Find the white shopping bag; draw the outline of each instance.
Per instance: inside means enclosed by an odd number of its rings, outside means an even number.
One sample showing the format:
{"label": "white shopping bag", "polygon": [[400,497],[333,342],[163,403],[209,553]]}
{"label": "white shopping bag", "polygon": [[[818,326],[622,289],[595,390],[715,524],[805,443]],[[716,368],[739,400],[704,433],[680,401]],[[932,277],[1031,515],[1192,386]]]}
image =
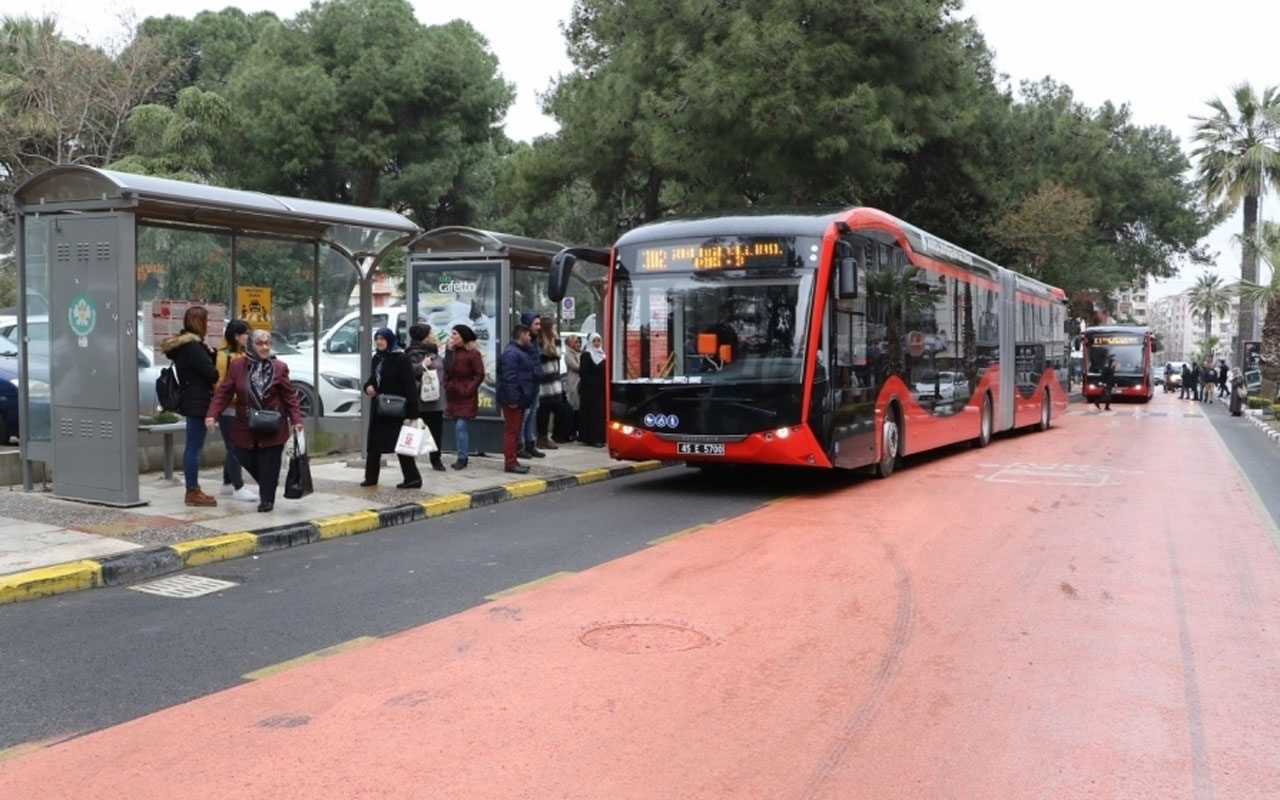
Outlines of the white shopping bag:
{"label": "white shopping bag", "polygon": [[407,423],[402,427],[395,450],[397,454],[415,458],[420,455],[433,452],[438,448],[429,431],[419,423]]}
{"label": "white shopping bag", "polygon": [[307,455],[305,431],[296,431],[290,438],[285,447],[285,454],[286,459]]}

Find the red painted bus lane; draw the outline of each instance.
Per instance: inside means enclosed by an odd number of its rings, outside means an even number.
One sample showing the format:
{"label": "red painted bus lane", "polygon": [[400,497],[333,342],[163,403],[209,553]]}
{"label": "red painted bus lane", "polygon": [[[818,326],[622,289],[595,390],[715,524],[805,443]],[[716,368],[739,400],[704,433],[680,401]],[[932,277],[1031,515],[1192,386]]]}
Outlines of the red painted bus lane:
{"label": "red painted bus lane", "polygon": [[1219,439],[1191,404],[1160,396],[1142,409],[1068,416],[1054,429],[914,463],[887,481],[857,481],[845,490],[788,500],[606,564],[292,670],[0,763],[0,797],[393,797],[752,798],[1280,797],[1280,723],[1273,711],[1280,670],[1280,563],[1270,526],[1260,521]]}

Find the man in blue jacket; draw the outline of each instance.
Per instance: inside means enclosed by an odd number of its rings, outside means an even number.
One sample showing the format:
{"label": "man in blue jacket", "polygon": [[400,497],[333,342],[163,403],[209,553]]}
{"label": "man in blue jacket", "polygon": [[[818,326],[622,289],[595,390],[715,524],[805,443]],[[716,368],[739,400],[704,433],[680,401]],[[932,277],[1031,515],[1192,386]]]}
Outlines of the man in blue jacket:
{"label": "man in blue jacket", "polygon": [[523,312],[520,317],[520,324],[528,328],[530,335],[523,349],[530,362],[534,375],[535,387],[533,400],[526,410],[522,426],[518,451],[526,457],[543,458],[546,454],[536,448],[536,418],[539,401],[537,387],[541,373],[541,359],[539,349],[536,341],[541,331],[541,318],[534,312]]}
{"label": "man in blue jacket", "polygon": [[524,324],[513,326],[512,337],[499,358],[498,367],[497,399],[503,416],[504,428],[503,450],[505,471],[520,474],[528,473],[529,468],[517,462],[517,449],[524,415],[537,396],[537,384],[534,370],[525,350],[531,339],[530,329]]}

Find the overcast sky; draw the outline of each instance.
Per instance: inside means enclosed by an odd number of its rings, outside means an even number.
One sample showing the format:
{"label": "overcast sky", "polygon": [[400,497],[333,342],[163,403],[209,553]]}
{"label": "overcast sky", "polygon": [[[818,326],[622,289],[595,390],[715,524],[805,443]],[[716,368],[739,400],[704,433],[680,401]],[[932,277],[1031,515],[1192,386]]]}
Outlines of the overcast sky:
{"label": "overcast sky", "polygon": [[[1130,105],[1137,124],[1166,126],[1181,138],[1189,154],[1192,117],[1209,112],[1204,102],[1217,95],[1229,101],[1231,86],[1247,79],[1257,88],[1280,83],[1280,59],[1275,54],[1275,37],[1280,28],[1280,3],[1275,0],[1217,0],[1211,3],[1174,0],[965,0],[964,16],[973,16],[996,55],[996,67],[1015,84],[1048,76],[1071,87],[1078,100],[1093,108],[1106,101]],[[526,140],[555,131],[555,123],[540,113],[537,98],[555,77],[571,69],[558,25],[567,18],[574,0],[469,0],[459,4],[413,0],[420,22],[435,25],[462,16],[487,37],[506,79],[517,85],[517,99],[506,120],[509,137]],[[180,5],[162,0],[35,0],[25,12],[57,14],[65,34],[100,43],[127,35],[118,20],[236,6],[247,11],[270,10],[287,19],[310,4],[304,0],[242,0],[236,4],[211,0],[187,0]],[[1240,252],[1230,239],[1242,226],[1239,213],[1205,241],[1218,255],[1217,271],[1230,281],[1238,276]],[[1188,269],[1179,278],[1153,286],[1153,296],[1172,294],[1192,284],[1200,271]],[[1280,201],[1273,196],[1264,201],[1263,217],[1280,220]]]}

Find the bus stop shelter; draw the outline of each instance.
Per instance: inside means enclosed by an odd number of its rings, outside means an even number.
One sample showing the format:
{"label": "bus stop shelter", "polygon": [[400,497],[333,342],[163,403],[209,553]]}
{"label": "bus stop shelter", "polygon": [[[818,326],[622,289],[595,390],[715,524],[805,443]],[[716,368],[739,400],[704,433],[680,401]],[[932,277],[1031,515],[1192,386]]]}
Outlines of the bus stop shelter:
{"label": "bus stop shelter", "polygon": [[[406,277],[406,292],[411,319],[430,324],[442,344],[454,324],[466,324],[474,330],[485,367],[485,378],[479,392],[478,415],[470,426],[470,444],[473,451],[499,453],[502,447],[502,416],[496,402],[497,360],[522,312],[533,312],[556,319],[562,333],[574,329],[584,320],[598,320],[604,293],[605,268],[582,270],[564,301],[555,304],[547,297],[547,282],[552,258],[564,248],[557,242],[458,226],[448,226],[426,231],[409,244]],[[445,425],[443,450],[454,449],[453,426]]]}
{"label": "bus stop shelter", "polygon": [[[149,380],[140,370],[169,326],[180,325],[181,312],[195,303],[226,309],[228,319],[257,308],[259,326],[286,316],[315,339],[324,325],[325,297],[334,298],[329,310],[341,315],[353,288],[358,284],[362,317],[370,319],[374,270],[387,256],[422,232],[412,221],[392,211],[291,198],[79,166],[61,166],[32,177],[15,191],[19,290],[20,440],[24,487],[32,489],[32,465],[38,461],[52,470],[53,493],[65,498],[124,506],[139,505],[139,424],[155,412],[140,401]],[[367,374],[373,346],[368,323],[361,331],[362,375]],[[313,347],[311,381],[320,386],[320,354]],[[209,343],[215,344],[223,332],[211,322]],[[367,400],[362,402],[362,415],[370,414]]]}

